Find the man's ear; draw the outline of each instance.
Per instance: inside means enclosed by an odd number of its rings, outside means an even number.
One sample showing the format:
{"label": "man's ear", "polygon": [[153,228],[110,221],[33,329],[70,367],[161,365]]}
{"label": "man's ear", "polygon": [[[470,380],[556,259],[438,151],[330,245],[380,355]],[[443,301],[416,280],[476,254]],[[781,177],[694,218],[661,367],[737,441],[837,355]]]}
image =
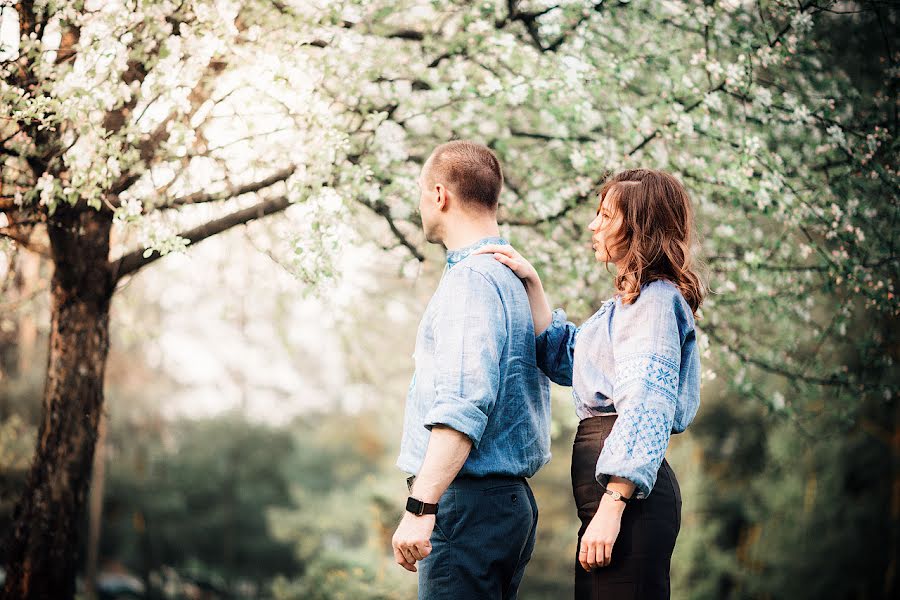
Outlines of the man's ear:
{"label": "man's ear", "polygon": [[447,191],[446,187],[439,183],[435,185],[435,193],[437,194],[436,201],[437,208],[442,211],[446,209],[448,200],[447,195]]}

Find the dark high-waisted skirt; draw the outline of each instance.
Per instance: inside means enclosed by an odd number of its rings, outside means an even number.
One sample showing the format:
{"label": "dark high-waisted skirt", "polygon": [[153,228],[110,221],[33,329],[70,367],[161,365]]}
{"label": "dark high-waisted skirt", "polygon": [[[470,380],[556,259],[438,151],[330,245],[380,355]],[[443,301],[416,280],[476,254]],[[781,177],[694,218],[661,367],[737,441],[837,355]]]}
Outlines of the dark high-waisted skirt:
{"label": "dark high-waisted skirt", "polygon": [[[675,475],[667,461],[663,459],[652,493],[644,499],[630,502],[623,511],[620,532],[613,547],[610,565],[586,572],[576,560],[575,600],[645,600],[668,599],[670,595],[669,571],[671,558],[680,527],[682,503],[680,489]],[[595,469],[600,452],[616,418],[615,416],[592,417],[581,421],[574,442],[571,474],[575,499],[581,524],[578,536],[580,549],[581,537],[597,510],[603,491],[595,478]]]}

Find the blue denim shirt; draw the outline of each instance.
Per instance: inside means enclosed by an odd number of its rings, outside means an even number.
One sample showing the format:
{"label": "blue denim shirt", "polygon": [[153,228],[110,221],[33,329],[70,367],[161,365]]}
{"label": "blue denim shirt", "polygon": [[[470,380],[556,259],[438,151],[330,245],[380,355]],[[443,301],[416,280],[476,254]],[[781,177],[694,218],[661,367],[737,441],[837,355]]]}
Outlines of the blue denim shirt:
{"label": "blue denim shirt", "polygon": [[580,419],[611,414],[619,415],[600,454],[596,467],[596,479],[604,486],[612,474],[635,482],[637,499],[647,497],[653,488],[658,470],[667,450],[670,434],[683,432],[692,421],[699,407],[700,366],[693,315],[690,307],[676,286],[669,281],[657,280],[644,285],[638,298],[631,305],[623,305],[618,296],[606,301],[599,310],[579,327],[567,321],[565,313],[558,309],[554,311],[551,325],[536,338],[538,365],[555,383],[572,386],[576,413]]}
{"label": "blue denim shirt", "polygon": [[550,459],[550,409],[549,380],[536,366],[534,329],[528,299],[523,285],[513,272],[489,255],[470,256],[472,251],[486,244],[506,243],[502,238],[491,237],[481,240],[475,245],[448,253],[448,266],[435,293],[428,304],[418,329],[414,354],[415,371],[408,391],[398,468],[416,475],[423,462],[432,426],[439,424],[448,426],[468,436],[473,441],[473,447],[459,474],[474,476],[499,475],[530,477]]}

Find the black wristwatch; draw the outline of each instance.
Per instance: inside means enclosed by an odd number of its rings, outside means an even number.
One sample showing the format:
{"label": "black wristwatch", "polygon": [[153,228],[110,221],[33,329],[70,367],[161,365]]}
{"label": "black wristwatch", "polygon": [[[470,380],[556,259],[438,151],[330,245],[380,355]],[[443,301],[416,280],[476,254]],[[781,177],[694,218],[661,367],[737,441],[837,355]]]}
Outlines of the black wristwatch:
{"label": "black wristwatch", "polygon": [[438,509],[438,504],[428,504],[411,496],[407,498],[406,511],[410,512],[418,516],[429,514],[436,514]]}
{"label": "black wristwatch", "polygon": [[620,492],[606,488],[603,488],[605,494],[608,494],[612,496],[613,500],[620,500],[627,505],[632,499],[624,496]]}

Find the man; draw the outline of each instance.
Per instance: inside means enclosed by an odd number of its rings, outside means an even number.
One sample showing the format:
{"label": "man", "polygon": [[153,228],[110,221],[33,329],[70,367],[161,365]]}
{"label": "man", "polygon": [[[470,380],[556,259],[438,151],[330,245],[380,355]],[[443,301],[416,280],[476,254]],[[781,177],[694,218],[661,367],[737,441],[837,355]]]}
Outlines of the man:
{"label": "man", "polygon": [[503,177],[498,159],[488,147],[466,141],[455,141],[437,147],[424,165],[419,178],[421,219],[427,241],[447,247],[447,265],[441,281],[421,320],[415,346],[415,371],[408,394],[398,467],[411,474],[407,508],[392,541],[396,562],[408,570],[419,572],[419,600],[514,598],[534,546],[538,511],[526,479],[549,461],[549,380],[536,368],[534,328],[526,291],[516,275],[490,255],[470,255],[482,245],[502,243],[496,217]]}

